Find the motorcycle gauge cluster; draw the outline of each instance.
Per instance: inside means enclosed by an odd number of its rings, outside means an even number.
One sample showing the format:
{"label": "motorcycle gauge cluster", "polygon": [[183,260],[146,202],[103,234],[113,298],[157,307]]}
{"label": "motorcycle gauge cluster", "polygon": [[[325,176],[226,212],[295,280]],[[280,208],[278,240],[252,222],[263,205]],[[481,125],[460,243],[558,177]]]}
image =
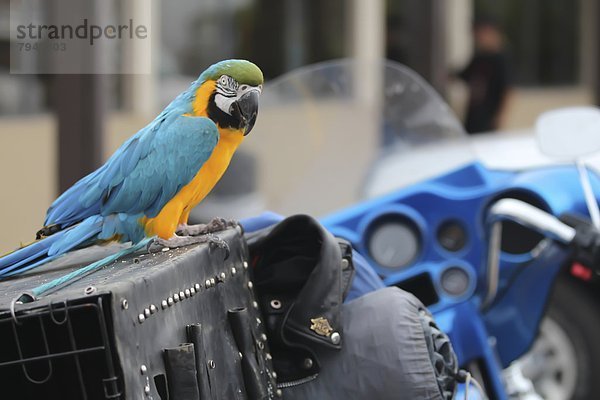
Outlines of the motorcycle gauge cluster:
{"label": "motorcycle gauge cluster", "polygon": [[458,297],[464,295],[468,291],[469,287],[470,279],[468,274],[463,268],[456,266],[448,268],[442,273],[440,282],[442,288],[448,295]]}
{"label": "motorcycle gauge cluster", "polygon": [[369,230],[370,232],[367,242],[368,250],[370,256],[376,263],[383,267],[393,269],[400,269],[410,265],[414,262],[418,255],[421,247],[421,236],[419,230],[413,221],[401,215],[389,215],[379,219],[373,223]]}
{"label": "motorcycle gauge cluster", "polygon": [[467,234],[463,226],[458,222],[454,220],[449,220],[440,225],[437,232],[437,239],[440,245],[446,250],[452,252],[457,252],[463,249],[467,242]]}

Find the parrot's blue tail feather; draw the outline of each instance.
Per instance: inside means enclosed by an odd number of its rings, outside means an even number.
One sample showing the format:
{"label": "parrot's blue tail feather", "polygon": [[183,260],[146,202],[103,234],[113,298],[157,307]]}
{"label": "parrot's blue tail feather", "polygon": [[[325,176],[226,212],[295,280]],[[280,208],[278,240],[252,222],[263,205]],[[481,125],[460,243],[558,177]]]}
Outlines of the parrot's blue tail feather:
{"label": "parrot's blue tail feather", "polygon": [[57,258],[71,250],[75,249],[84,243],[94,238],[100,233],[102,228],[101,217],[94,216],[87,219],[79,224],[58,232],[46,238],[39,240],[19,249],[0,258],[0,279],[15,275],[32,269]]}

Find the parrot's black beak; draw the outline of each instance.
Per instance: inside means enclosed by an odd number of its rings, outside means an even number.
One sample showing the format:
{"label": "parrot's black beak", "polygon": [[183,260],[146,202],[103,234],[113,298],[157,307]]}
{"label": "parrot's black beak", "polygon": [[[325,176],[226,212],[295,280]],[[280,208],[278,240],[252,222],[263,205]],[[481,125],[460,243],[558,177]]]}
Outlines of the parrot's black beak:
{"label": "parrot's black beak", "polygon": [[259,90],[252,90],[243,95],[231,105],[230,114],[240,121],[240,128],[245,128],[244,136],[249,134],[255,124],[258,112],[259,94]]}

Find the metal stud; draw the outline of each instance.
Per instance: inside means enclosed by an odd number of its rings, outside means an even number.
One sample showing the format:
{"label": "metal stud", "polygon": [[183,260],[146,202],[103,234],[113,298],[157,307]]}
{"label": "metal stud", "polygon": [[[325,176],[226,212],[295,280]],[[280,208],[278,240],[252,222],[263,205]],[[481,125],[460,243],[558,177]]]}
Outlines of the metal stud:
{"label": "metal stud", "polygon": [[84,290],[84,294],[89,295],[93,294],[96,290],[96,288],[95,287],[90,285],[91,286],[87,286]]}
{"label": "metal stud", "polygon": [[145,394],[150,394],[151,390],[150,386],[149,385],[145,385],[144,390]]}
{"label": "metal stud", "polygon": [[220,274],[220,278],[223,280],[225,280],[226,276],[225,272],[221,272]]}
{"label": "metal stud", "polygon": [[211,278],[210,281],[211,286],[213,286],[217,283],[216,282],[215,278]]}
{"label": "metal stud", "polygon": [[162,300],[161,303],[161,307],[162,309],[166,309],[168,307],[168,303],[167,300]]}
{"label": "metal stud", "polygon": [[231,269],[231,273],[232,275],[236,275],[237,271],[235,267],[232,267]]}
{"label": "metal stud", "polygon": [[341,335],[337,332],[333,332],[330,337],[331,342],[336,345],[340,343],[341,339]]}
{"label": "metal stud", "polygon": [[244,270],[245,269],[249,268],[248,267],[248,264],[245,260],[243,263]]}
{"label": "metal stud", "polygon": [[189,298],[191,295],[191,293],[189,289],[185,289],[184,294],[186,298]]}
{"label": "metal stud", "polygon": [[272,373],[272,377],[275,379],[277,379],[277,374],[274,370]]}
{"label": "metal stud", "polygon": [[263,341],[267,341],[267,335],[264,333],[263,332],[260,336],[260,339]]}
{"label": "metal stud", "polygon": [[210,288],[211,287],[211,283],[209,279],[208,278],[205,282],[205,286],[206,288]]}
{"label": "metal stud", "polygon": [[180,291],[179,294],[180,300],[184,300],[186,296],[185,295],[184,291]]}
{"label": "metal stud", "polygon": [[281,309],[282,305],[281,301],[277,299],[274,299],[270,301],[270,305],[273,309],[277,310]]}
{"label": "metal stud", "polygon": [[258,305],[259,306],[257,302],[255,301],[253,301],[252,304],[255,309],[258,309]]}
{"label": "metal stud", "polygon": [[151,314],[153,314],[157,312],[157,307],[153,304],[150,305],[150,310]]}
{"label": "metal stud", "polygon": [[272,360],[272,357],[270,353],[266,353],[265,357],[266,357],[267,360]]}
{"label": "metal stud", "polygon": [[194,284],[194,288],[196,292],[200,292],[201,286],[199,283],[195,283],[197,284]]}
{"label": "metal stud", "polygon": [[349,267],[349,263],[348,259],[344,258],[343,258],[341,262],[341,268],[344,270],[348,268]]}
{"label": "metal stud", "polygon": [[276,395],[279,397],[282,397],[282,391],[281,389],[277,389],[276,391]]}
{"label": "metal stud", "polygon": [[248,289],[252,289],[253,288],[253,284],[252,281],[249,281],[247,285]]}
{"label": "metal stud", "polygon": [[174,300],[173,297],[168,297],[167,302],[168,306],[172,306],[174,304]]}
{"label": "metal stud", "polygon": [[179,294],[177,293],[176,292],[173,296],[173,298],[176,303],[179,302],[180,298]]}
{"label": "metal stud", "polygon": [[310,358],[306,358],[303,362],[303,367],[308,370],[312,368],[314,363],[313,364],[313,360]]}
{"label": "metal stud", "polygon": [[238,352],[238,353],[240,360],[243,359],[243,354],[240,352]]}
{"label": "metal stud", "polygon": [[256,320],[258,325],[259,323],[259,326],[262,322],[261,319],[257,317]]}
{"label": "metal stud", "polygon": [[260,350],[263,350],[264,348],[264,343],[259,341],[258,343],[257,341],[257,345]]}
{"label": "metal stud", "polygon": [[144,310],[144,314],[147,319],[151,314],[151,313],[149,308],[145,308]]}
{"label": "metal stud", "polygon": [[140,367],[140,371],[143,376],[147,371],[147,369],[146,365],[142,364]]}
{"label": "metal stud", "polygon": [[216,364],[214,360],[210,359],[212,360],[208,360],[208,366],[211,370],[212,369],[216,368]]}
{"label": "metal stud", "polygon": [[121,301],[121,305],[122,309],[126,310],[127,308],[128,310],[128,301],[126,299],[122,299]]}
{"label": "metal stud", "polygon": [[146,318],[145,318],[144,314],[141,313],[138,315],[138,319],[139,323],[143,323],[144,322]]}
{"label": "metal stud", "polygon": [[190,291],[190,295],[192,296],[196,294],[196,291],[194,287],[192,287],[188,290]]}

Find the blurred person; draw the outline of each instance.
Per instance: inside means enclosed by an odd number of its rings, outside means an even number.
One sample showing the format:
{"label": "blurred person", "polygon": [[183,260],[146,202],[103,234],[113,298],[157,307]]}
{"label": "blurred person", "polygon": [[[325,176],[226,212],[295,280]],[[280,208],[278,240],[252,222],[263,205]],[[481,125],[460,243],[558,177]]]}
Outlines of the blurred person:
{"label": "blurred person", "polygon": [[473,24],[474,50],[473,57],[464,70],[459,73],[458,77],[465,81],[468,86],[469,100],[465,122],[466,132],[475,133],[497,130],[503,125],[511,91],[511,84],[507,58],[504,48],[503,34],[498,23],[490,17],[478,17]]}

